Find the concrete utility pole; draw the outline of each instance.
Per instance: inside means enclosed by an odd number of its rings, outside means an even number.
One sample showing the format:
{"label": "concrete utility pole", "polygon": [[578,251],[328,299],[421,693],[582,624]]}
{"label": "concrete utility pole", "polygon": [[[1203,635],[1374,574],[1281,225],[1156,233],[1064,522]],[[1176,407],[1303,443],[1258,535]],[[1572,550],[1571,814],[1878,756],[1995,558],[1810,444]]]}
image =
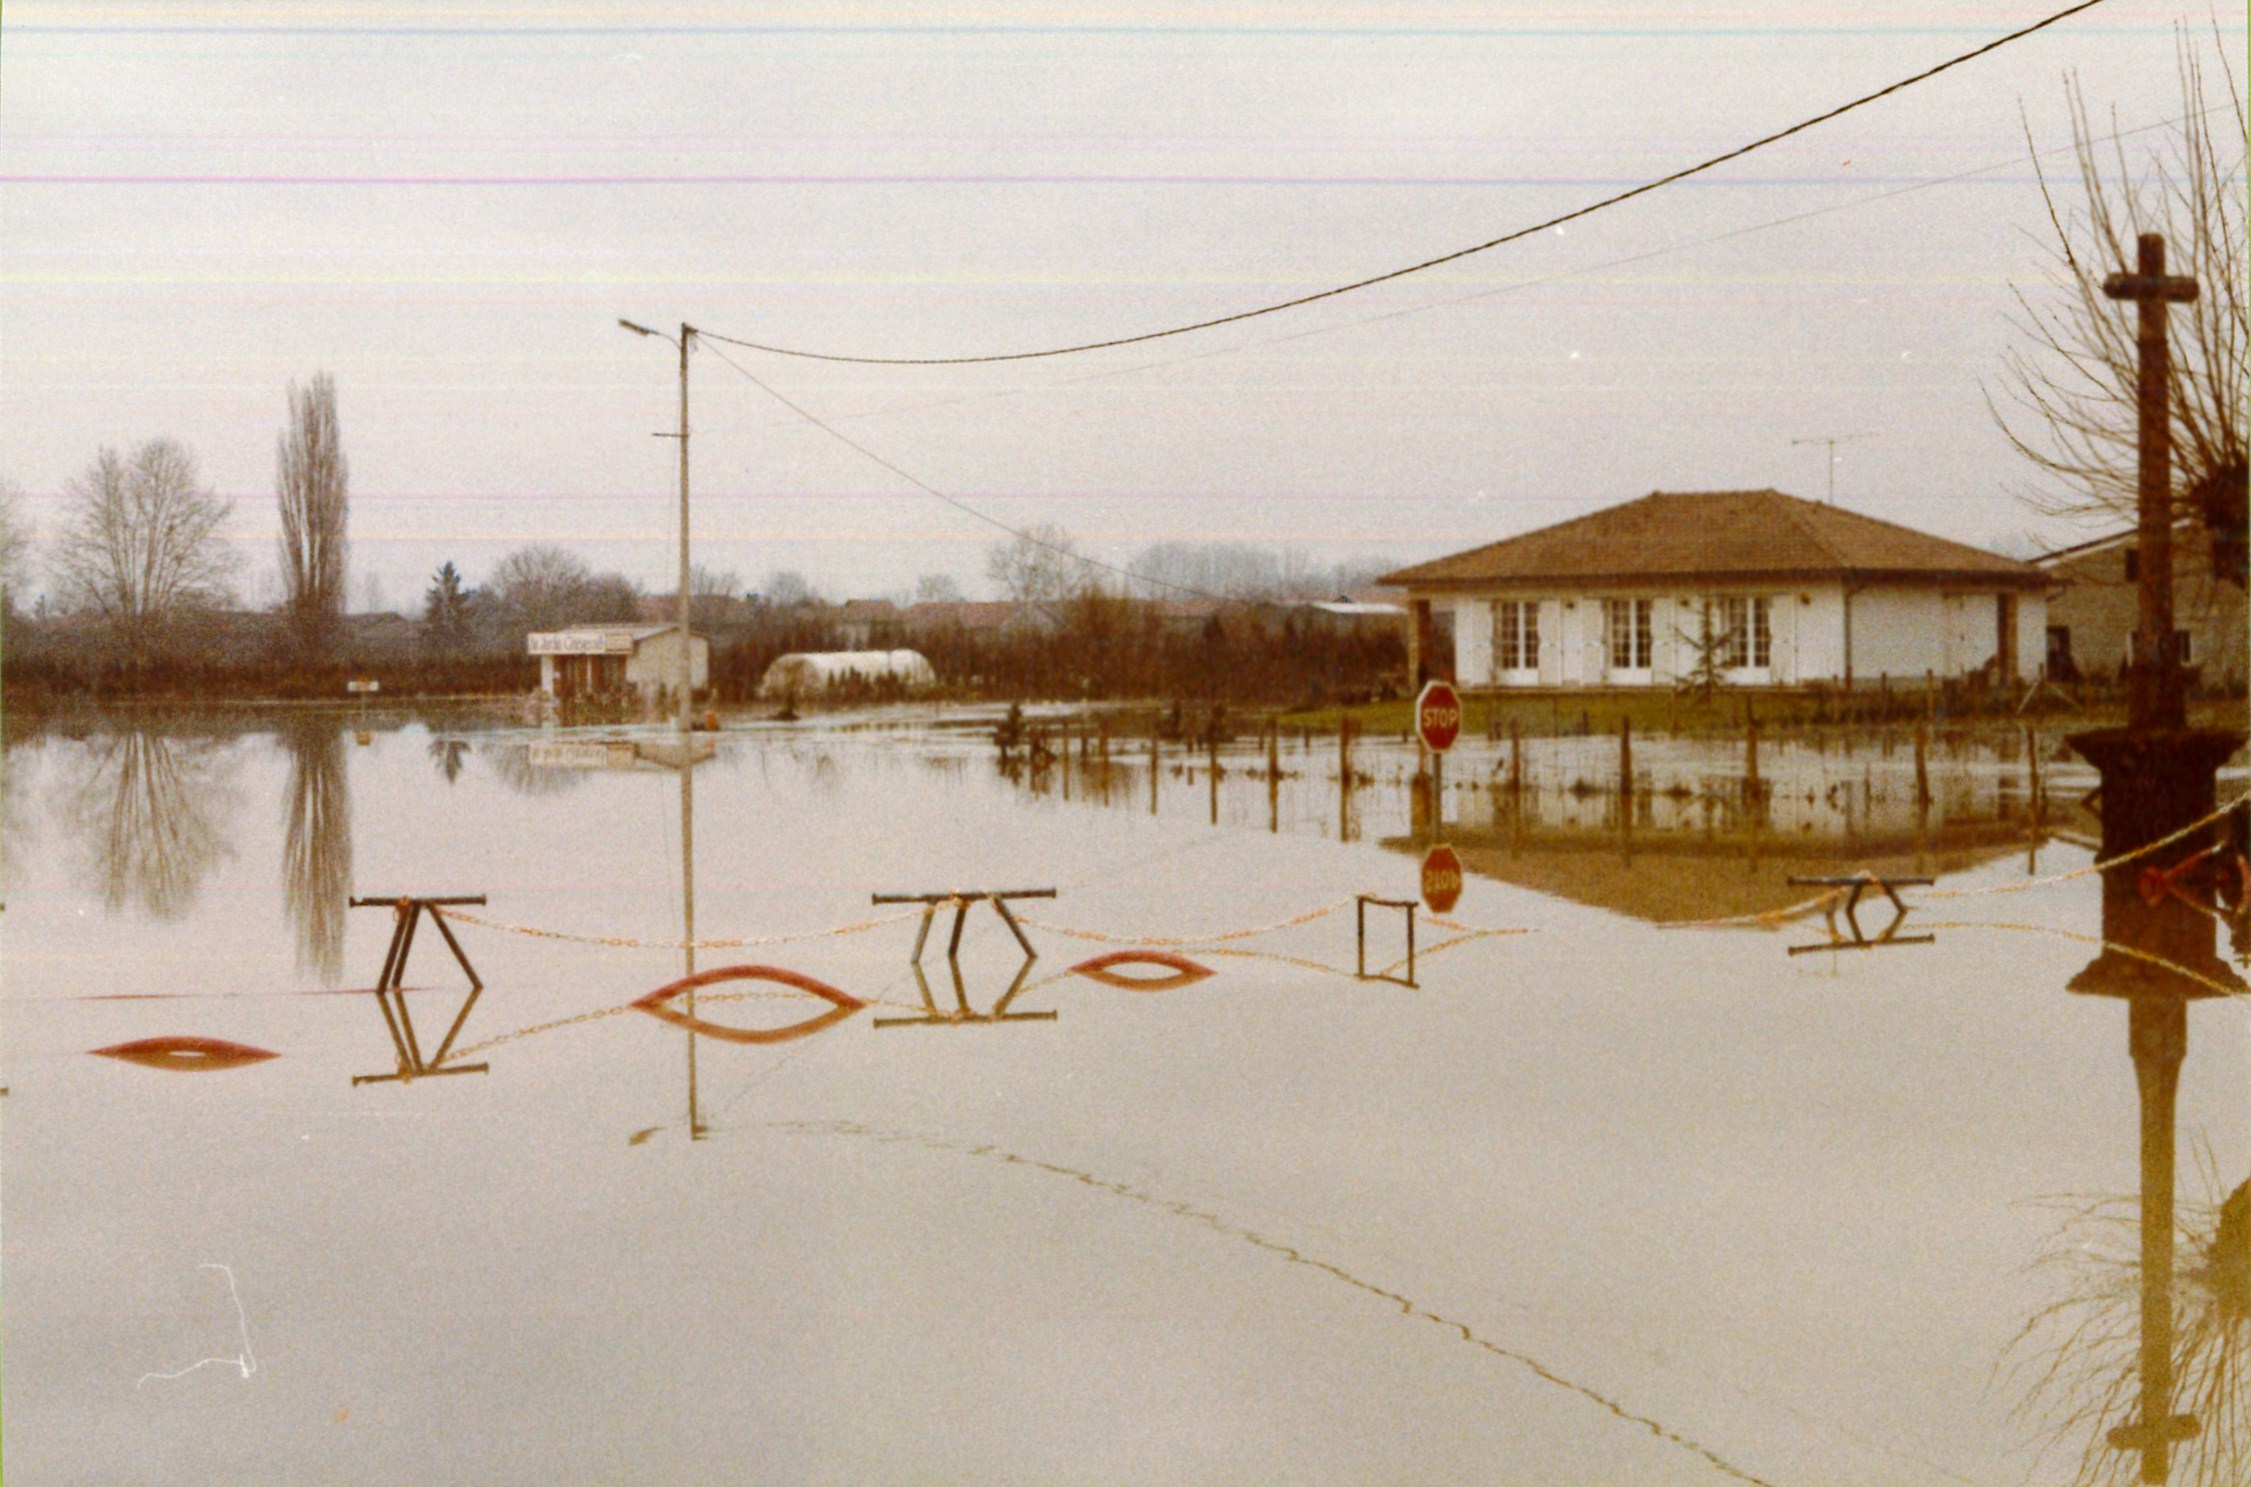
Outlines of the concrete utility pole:
{"label": "concrete utility pole", "polygon": [[2139,603],[2135,661],[2129,684],[2129,727],[2178,729],[2185,726],[2185,698],[2174,627],[2170,442],[2168,303],[2195,301],[2199,289],[2194,278],[2165,274],[2166,248],[2162,235],[2147,232],[2139,237],[2137,272],[2109,275],[2102,289],[2108,298],[2138,302],[2138,516]]}
{"label": "concrete utility pole", "polygon": [[[680,476],[679,563],[677,599],[677,620],[680,633],[680,656],[677,685],[678,701],[676,724],[684,745],[692,727],[692,644],[690,592],[690,571],[689,356],[696,329],[683,322],[676,343],[679,354],[679,427],[676,436],[679,444]],[[618,324],[632,332],[672,341],[673,337],[621,318]]]}

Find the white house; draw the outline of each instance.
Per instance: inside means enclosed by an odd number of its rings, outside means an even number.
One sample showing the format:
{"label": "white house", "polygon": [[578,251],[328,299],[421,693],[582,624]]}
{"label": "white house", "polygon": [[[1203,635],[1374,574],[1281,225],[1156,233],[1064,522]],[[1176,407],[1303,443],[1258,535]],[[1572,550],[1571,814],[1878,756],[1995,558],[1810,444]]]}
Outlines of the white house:
{"label": "white house", "polygon": [[2002,680],[2037,674],[2045,658],[2048,575],[2033,566],[1833,506],[1762,490],[1656,494],[1490,545],[1400,570],[1380,581],[1409,591],[1411,668],[1418,681],[1430,673],[1433,610],[1451,612],[1457,684],[1473,688],[1667,686],[1697,680],[1707,669],[1732,686],[1869,685],[1882,676],[1956,678],[1981,671]]}
{"label": "white house", "polygon": [[[678,685],[680,662],[680,628],[676,625],[590,625],[527,635],[527,651],[540,659],[542,694],[557,699],[635,691],[647,702]],[[709,643],[704,636],[692,636],[689,657],[692,692],[708,687]]]}

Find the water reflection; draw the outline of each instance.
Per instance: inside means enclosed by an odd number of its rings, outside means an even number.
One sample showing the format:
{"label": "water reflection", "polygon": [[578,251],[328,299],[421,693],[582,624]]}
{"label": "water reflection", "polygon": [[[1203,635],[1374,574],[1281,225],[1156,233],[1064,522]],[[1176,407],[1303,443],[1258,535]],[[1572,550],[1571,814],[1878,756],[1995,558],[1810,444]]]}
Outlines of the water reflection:
{"label": "water reflection", "polygon": [[281,726],[277,738],[289,757],[283,868],[284,906],[295,932],[297,969],[311,972],[325,984],[334,984],[341,974],[346,906],[352,881],[353,855],[348,760],[341,721],[313,716],[296,717]]}
{"label": "water reflection", "polygon": [[271,1051],[217,1039],[183,1035],[148,1038],[90,1050],[91,1055],[111,1058],[149,1068],[180,1072],[217,1072],[266,1061],[278,1056]]}
{"label": "water reflection", "polygon": [[[1071,967],[1071,972],[1113,987],[1144,992],[1168,991],[1196,983],[1216,973],[1210,968],[1173,952],[1146,950],[1122,950],[1101,955]],[[1122,973],[1119,967],[1148,966],[1157,968],[1165,974],[1154,975]]]}
{"label": "water reflection", "polygon": [[495,778],[513,793],[533,797],[548,797],[572,792],[584,783],[585,774],[577,769],[549,767],[535,756],[535,745],[522,740],[498,740],[480,747],[477,752]]}
{"label": "water reflection", "polygon": [[175,738],[148,724],[133,724],[87,737],[75,760],[76,778],[62,793],[62,816],[79,841],[86,877],[108,911],[137,910],[159,920],[175,920],[192,909],[206,873],[232,852],[221,825],[236,803],[231,783],[236,760],[226,744],[206,738]]}
{"label": "water reflection", "polygon": [[[1631,808],[1583,812],[1560,808],[1554,797],[1504,795],[1496,812],[1479,812],[1442,830],[1465,870],[1479,876],[1663,925],[1780,915],[1806,902],[1805,879],[1855,879],[1864,874],[1892,881],[1955,873],[2026,850],[2027,825],[2019,821],[1965,818],[1935,825],[1846,823],[1840,815],[1825,831],[1808,825],[1787,833],[1766,830],[1758,813],[1716,807],[1702,818],[1667,820],[1657,801],[1637,796]],[[1391,850],[1421,856],[1432,832],[1384,840]]]}
{"label": "water reflection", "polygon": [[953,989],[953,1006],[941,1009],[933,995],[928,977],[919,959],[911,964],[924,1009],[916,1015],[873,1018],[874,1027],[982,1025],[1034,1021],[1056,1021],[1059,1014],[1054,1010],[1027,1012],[1012,1011],[1012,1005],[1025,990],[1034,961],[1028,958],[1020,966],[1008,988],[986,1012],[976,1011],[969,999],[960,962],[950,956],[947,961]]}
{"label": "water reflection", "polygon": [[[444,917],[444,907],[485,904],[482,894],[443,898],[347,899],[347,907],[391,909],[395,928],[373,994],[398,1058],[395,1073],[353,1076],[353,1085],[387,1082],[410,1083],[417,1078],[489,1071],[487,1063],[449,1065],[445,1062],[485,986]],[[469,982],[467,993],[434,1055],[426,1058],[412,1020],[404,979],[419,925],[426,915]]]}
{"label": "water reflection", "polygon": [[2069,984],[2069,991],[2126,1002],[2126,1041],[2138,1091],[2140,1190],[2134,1198],[2090,1201],[2068,1212],[2039,1268],[2059,1278],[2061,1295],[2029,1322],[2011,1351],[2030,1379],[2025,1408],[2045,1421],[2055,1443],[2079,1452],[2078,1482],[2145,1482],[2240,1483],[2251,1478],[2251,1395],[2242,1370],[2251,1357],[2251,1184],[2238,1185],[2224,1202],[2177,1203],[2175,1114],[2193,1002],[2251,991],[2214,949],[2216,930],[2228,917],[2160,873],[2153,882],[2130,864],[2103,875],[2103,949]]}
{"label": "water reflection", "polygon": [[434,736],[428,742],[427,749],[439,775],[450,786],[458,780],[470,751],[470,741],[458,737]]}
{"label": "water reflection", "polygon": [[[798,1040],[819,1033],[847,1019],[866,1006],[863,1001],[812,977],[779,967],[746,965],[716,968],[691,974],[651,992],[633,1003],[633,1008],[691,1033],[742,1045],[768,1045]],[[696,1015],[694,994],[713,985],[740,980],[763,981],[794,988],[830,1004],[826,1012],[777,1028],[744,1028],[714,1022]],[[705,994],[704,1002],[727,1000],[727,994]]]}

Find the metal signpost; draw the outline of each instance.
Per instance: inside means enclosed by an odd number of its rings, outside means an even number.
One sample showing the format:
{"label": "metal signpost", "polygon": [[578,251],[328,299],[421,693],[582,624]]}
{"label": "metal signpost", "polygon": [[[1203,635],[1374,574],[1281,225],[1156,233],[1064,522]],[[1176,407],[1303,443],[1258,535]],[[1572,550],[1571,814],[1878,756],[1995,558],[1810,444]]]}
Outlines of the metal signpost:
{"label": "metal signpost", "polygon": [[1444,824],[1443,757],[1460,736],[1464,712],[1459,694],[1449,682],[1433,680],[1424,685],[1416,700],[1415,723],[1420,743],[1429,756],[1430,828],[1434,835],[1442,831]]}

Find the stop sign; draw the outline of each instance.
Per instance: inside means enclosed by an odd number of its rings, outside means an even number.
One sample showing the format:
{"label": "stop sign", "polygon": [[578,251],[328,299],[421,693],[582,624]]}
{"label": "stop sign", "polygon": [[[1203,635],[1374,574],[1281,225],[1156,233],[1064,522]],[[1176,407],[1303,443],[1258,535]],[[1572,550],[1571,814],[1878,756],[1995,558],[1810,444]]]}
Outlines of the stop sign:
{"label": "stop sign", "polygon": [[1463,868],[1458,856],[1450,846],[1441,844],[1431,848],[1423,860],[1421,872],[1421,889],[1423,900],[1431,912],[1441,914],[1450,912],[1460,897],[1463,885]]}
{"label": "stop sign", "polygon": [[1452,746],[1461,731],[1463,710],[1460,698],[1452,685],[1443,681],[1433,680],[1425,685],[1417,699],[1415,714],[1417,728],[1424,747],[1441,754]]}

